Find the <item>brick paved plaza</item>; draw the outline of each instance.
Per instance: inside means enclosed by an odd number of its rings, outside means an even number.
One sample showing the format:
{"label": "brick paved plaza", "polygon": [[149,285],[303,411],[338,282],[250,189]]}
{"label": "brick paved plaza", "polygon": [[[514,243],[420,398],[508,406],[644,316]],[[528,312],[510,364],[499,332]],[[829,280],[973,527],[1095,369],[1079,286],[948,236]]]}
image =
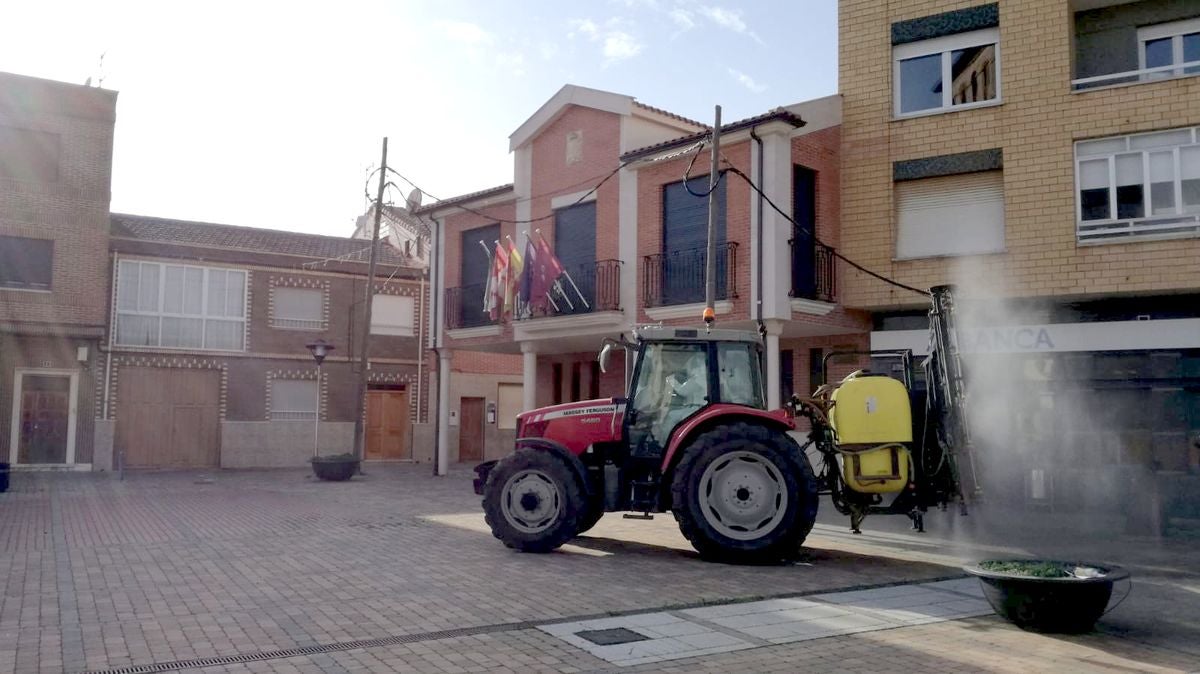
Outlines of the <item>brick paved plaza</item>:
{"label": "brick paved plaza", "polygon": [[[667,516],[645,523],[608,516],[591,533],[553,555],[511,553],[487,533],[465,468],[435,480],[423,466],[386,466],[350,483],[319,483],[299,470],[129,474],[123,482],[107,474],[15,474],[11,491],[0,496],[0,569],[5,585],[0,604],[0,671],[166,671],[180,667],[202,672],[505,671],[1017,671],[1198,671],[1200,663],[1200,543],[1129,538],[1081,544],[1059,534],[1009,551],[979,537],[969,545],[950,544],[951,529],[967,527],[951,517],[930,517],[930,533],[921,539],[905,532],[897,519],[869,518],[863,536],[850,536],[843,521],[827,511],[809,540],[809,553],[801,563],[782,567],[737,567],[700,562]],[[1007,552],[1066,554],[1125,565],[1135,574],[1135,592],[1090,635],[1064,637],[1027,633],[989,616],[883,629],[691,658],[620,668],[537,627],[542,625],[658,611],[679,615],[700,605],[786,596],[808,596],[854,588],[959,577],[958,561]]]}

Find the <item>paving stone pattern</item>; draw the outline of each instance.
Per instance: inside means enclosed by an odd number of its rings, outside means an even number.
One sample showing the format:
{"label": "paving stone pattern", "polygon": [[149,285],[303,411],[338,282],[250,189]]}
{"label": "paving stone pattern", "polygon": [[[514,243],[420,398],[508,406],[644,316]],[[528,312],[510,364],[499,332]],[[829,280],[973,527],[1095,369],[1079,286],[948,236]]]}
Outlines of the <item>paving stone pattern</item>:
{"label": "paving stone pattern", "polygon": [[[937,580],[957,573],[944,559],[906,559],[900,546],[856,545],[873,539],[814,533],[806,560],[794,566],[740,567],[702,562],[682,539],[669,516],[641,523],[610,516],[562,552],[546,555],[518,555],[494,540],[484,529],[466,469],[435,480],[424,466],[370,466],[366,478],[340,484],[312,482],[301,470],[131,474],[123,481],[99,474],[14,474],[12,490],[0,497],[0,672],[76,672],[341,644],[347,649],[197,669],[204,672],[511,671],[606,671],[616,666],[535,626],[660,612],[756,647],[623,669],[684,671],[909,670],[979,671],[1196,669],[1195,611],[1174,585],[1141,589],[1124,614],[1137,620],[1113,622],[1106,632],[1069,639],[1022,633],[994,618],[973,618],[780,644],[686,611],[729,602],[803,600],[849,588]],[[1190,549],[1156,561],[1157,568],[1195,554]],[[898,607],[879,604],[862,607],[881,614]],[[353,646],[363,640],[386,640],[369,648]]]}

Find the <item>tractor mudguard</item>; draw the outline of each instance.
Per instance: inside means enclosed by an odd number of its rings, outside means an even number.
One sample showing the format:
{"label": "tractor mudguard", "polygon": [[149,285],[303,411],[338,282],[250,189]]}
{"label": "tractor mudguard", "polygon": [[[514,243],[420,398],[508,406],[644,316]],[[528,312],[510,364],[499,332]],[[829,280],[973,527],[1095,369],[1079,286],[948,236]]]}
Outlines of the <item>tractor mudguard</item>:
{"label": "tractor mudguard", "polygon": [[530,437],[526,438],[518,438],[515,442],[514,451],[524,448],[529,448],[552,452],[560,457],[571,469],[578,478],[586,494],[590,497],[594,495],[593,490],[587,478],[587,470],[580,458],[564,446],[552,440],[538,437]]}
{"label": "tractor mudguard", "polygon": [[473,481],[474,492],[478,495],[482,496],[487,479],[490,472],[498,462],[496,459],[478,464],[473,469],[476,475]]}
{"label": "tractor mudguard", "polygon": [[746,421],[754,423],[764,423],[784,431],[795,430],[795,424],[791,413],[785,409],[769,411],[733,404],[714,404],[689,418],[677,427],[672,434],[661,467],[664,476],[672,464],[678,449],[684,445],[696,432],[704,427],[721,423],[740,421]]}

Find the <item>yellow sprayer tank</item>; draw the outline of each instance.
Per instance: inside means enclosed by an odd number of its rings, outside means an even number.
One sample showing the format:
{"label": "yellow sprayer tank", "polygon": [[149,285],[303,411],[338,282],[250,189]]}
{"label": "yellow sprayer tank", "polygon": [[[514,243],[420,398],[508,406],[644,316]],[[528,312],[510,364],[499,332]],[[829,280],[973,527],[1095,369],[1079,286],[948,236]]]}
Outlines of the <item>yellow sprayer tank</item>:
{"label": "yellow sprayer tank", "polygon": [[852,490],[867,493],[892,493],[904,489],[909,480],[909,451],[900,443],[912,443],[912,420],[909,393],[902,383],[890,377],[855,373],[844,380],[832,395],[833,405],[830,411],[830,420],[842,458],[843,478]]}

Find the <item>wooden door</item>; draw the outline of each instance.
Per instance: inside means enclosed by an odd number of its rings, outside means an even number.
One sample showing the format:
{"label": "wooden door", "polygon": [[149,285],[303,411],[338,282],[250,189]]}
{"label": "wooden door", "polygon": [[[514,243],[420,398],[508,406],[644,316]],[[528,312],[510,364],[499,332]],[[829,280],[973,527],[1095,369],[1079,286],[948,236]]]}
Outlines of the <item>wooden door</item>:
{"label": "wooden door", "polygon": [[70,376],[26,375],[21,378],[20,427],[18,445],[18,463],[29,464],[59,464],[66,463],[70,404]]}
{"label": "wooden door", "polygon": [[122,368],[119,373],[116,433],[114,449],[123,449],[125,467],[216,467],[219,462],[219,408],[220,374],[212,370],[186,370],[162,368]]}
{"label": "wooden door", "polygon": [[461,404],[459,442],[459,462],[482,460],[484,453],[484,398],[461,398]]}
{"label": "wooden door", "polygon": [[367,395],[367,422],[365,458],[369,460],[393,460],[409,458],[409,427],[410,413],[408,392],[400,390],[370,390]]}

